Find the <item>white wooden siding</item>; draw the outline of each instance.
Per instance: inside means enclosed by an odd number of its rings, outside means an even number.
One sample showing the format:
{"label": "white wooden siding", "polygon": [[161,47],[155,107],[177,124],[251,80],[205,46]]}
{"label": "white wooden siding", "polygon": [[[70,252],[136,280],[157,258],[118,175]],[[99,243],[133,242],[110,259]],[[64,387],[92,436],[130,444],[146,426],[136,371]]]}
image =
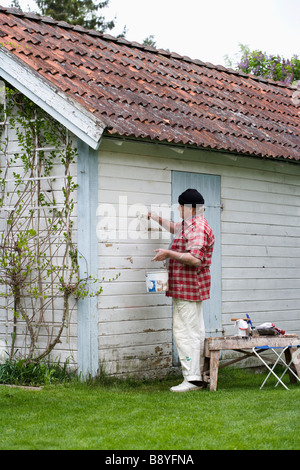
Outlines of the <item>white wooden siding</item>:
{"label": "white wooden siding", "polygon": [[[134,232],[129,227],[138,227],[136,204],[144,205],[145,213],[153,205],[162,203],[171,204],[171,176],[169,171],[161,171],[161,169],[141,164],[131,155],[122,156],[105,154],[99,151],[99,204],[112,204],[118,217],[116,239],[110,237],[99,245],[99,278],[105,277],[103,284],[103,292],[99,298],[99,348],[100,360],[107,373],[121,374],[136,373],[140,375],[164,372],[172,365],[172,330],[171,301],[162,294],[153,295],[146,293],[145,280],[146,269],[152,268],[151,261],[154,255],[153,250],[160,246],[169,246],[170,236],[160,243],[161,233],[155,228],[157,240],[148,239],[148,231]],[[122,274],[117,280],[109,282],[108,279],[115,277],[118,273]],[[131,239],[135,236],[139,239]]]}
{"label": "white wooden siding", "polygon": [[[128,204],[142,203],[150,208],[151,204],[171,204],[171,170],[221,175],[221,198],[224,208],[221,216],[222,246],[222,315],[224,334],[234,334],[234,324],[230,318],[249,314],[254,324],[270,320],[289,333],[300,333],[300,242],[300,166],[283,162],[231,156],[226,154],[196,150],[186,150],[181,155],[167,146],[134,143],[119,145],[105,139],[99,151],[99,203],[110,203],[118,205],[119,196],[126,197]],[[168,240],[162,238],[163,232],[157,232],[158,240],[144,239],[134,241],[126,239],[107,240],[99,244],[99,277],[110,278],[120,271],[121,277],[115,281],[102,283],[104,289],[99,299],[99,343],[100,357],[110,373],[137,373],[147,375],[153,368],[158,372],[171,365],[172,317],[171,301],[162,294],[149,294],[144,291],[145,271],[149,266],[153,249],[168,245]],[[157,356],[153,353],[156,347],[162,348]]]}

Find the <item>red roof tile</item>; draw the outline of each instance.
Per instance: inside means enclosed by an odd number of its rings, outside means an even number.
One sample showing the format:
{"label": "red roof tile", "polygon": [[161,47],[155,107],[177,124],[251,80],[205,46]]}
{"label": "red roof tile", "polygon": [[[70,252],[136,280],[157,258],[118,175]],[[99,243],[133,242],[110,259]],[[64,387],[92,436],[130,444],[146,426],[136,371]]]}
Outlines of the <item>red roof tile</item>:
{"label": "red roof tile", "polygon": [[24,62],[25,67],[32,70],[91,112],[105,125],[107,134],[147,139],[260,156],[300,160],[300,137],[299,100],[295,100],[295,88],[277,82],[239,73],[233,70],[192,59],[99,33],[48,18],[0,7],[0,41],[5,48]]}

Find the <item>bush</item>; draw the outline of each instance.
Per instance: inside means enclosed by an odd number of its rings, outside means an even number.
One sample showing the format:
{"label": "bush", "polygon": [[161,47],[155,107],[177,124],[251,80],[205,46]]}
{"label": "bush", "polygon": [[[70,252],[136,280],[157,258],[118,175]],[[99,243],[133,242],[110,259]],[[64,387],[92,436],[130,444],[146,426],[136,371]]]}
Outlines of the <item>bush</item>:
{"label": "bush", "polygon": [[62,365],[59,363],[52,363],[49,361],[35,361],[33,358],[31,362],[24,359],[13,358],[12,360],[6,359],[4,363],[0,364],[0,383],[14,385],[37,386],[69,382],[76,374],[68,369],[68,360]]}
{"label": "bush", "polygon": [[300,79],[300,59],[295,55],[290,59],[285,59],[278,55],[269,55],[265,52],[259,51],[254,51],[250,52],[248,48],[244,47],[242,56],[239,63],[237,65],[237,69],[245,73],[263,77],[282,82],[286,84],[290,84]]}

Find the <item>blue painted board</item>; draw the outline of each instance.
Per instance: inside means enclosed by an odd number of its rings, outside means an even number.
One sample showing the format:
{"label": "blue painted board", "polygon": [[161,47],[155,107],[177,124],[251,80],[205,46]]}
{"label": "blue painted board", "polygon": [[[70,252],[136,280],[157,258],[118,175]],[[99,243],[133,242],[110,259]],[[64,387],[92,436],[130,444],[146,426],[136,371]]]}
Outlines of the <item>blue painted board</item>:
{"label": "blue painted board", "polygon": [[[81,279],[90,276],[97,279],[98,275],[98,242],[96,228],[97,219],[96,215],[98,203],[98,153],[78,138],[78,162],[77,166],[78,178],[78,217],[77,221],[78,227],[78,259]],[[78,320],[77,324],[78,330],[78,366],[79,374],[84,378],[96,376],[99,368],[98,349],[98,302],[97,297],[88,297],[78,300]]]}

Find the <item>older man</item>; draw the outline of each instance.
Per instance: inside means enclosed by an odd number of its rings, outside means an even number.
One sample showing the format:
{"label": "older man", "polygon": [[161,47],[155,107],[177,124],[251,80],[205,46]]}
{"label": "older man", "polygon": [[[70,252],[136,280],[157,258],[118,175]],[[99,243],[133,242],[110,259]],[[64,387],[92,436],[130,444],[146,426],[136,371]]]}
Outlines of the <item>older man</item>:
{"label": "older man", "polygon": [[202,302],[210,297],[210,268],[214,242],[213,232],[204,216],[204,198],[196,189],[188,189],[178,197],[180,215],[183,221],[176,224],[161,218],[155,213],[149,213],[148,217],[156,221],[163,227],[176,235],[169,249],[157,249],[153,261],[161,261],[168,260],[169,282],[169,287],[166,295],[172,297],[174,306],[173,317],[173,332],[184,378],[182,383],[171,388],[171,392],[184,392],[198,390],[204,388],[203,376],[205,327],[203,317]]}

